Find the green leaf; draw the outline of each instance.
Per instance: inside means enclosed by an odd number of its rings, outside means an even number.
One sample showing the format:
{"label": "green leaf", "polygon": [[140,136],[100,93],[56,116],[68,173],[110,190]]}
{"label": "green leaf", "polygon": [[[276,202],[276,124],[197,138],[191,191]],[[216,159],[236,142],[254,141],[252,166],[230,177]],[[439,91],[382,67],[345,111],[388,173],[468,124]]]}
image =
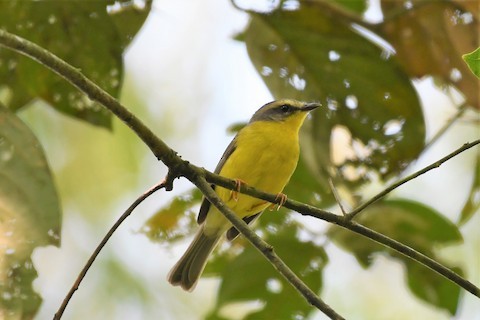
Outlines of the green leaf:
{"label": "green leaf", "polygon": [[472,217],[480,208],[480,158],[477,157],[477,162],[475,167],[474,180],[471,187],[468,198],[461,212],[461,215],[458,223],[460,226],[464,224],[469,221]]}
{"label": "green leaf", "polygon": [[196,222],[196,213],[193,209],[199,204],[202,199],[202,193],[197,189],[191,189],[185,193],[176,197],[167,205],[160,209],[148,219],[142,227],[140,231],[146,235],[151,240],[155,242],[163,242],[167,241],[171,243],[183,238],[192,233],[197,225]]}
{"label": "green leaf", "polygon": [[[417,202],[403,199],[395,200],[383,200],[372,205],[359,215],[358,222],[367,227],[392,238],[425,254],[429,255],[434,253],[432,249],[440,245],[445,245],[450,243],[461,242],[462,238],[457,226],[433,209]],[[398,255],[391,250],[364,237],[359,237],[355,234],[342,228],[334,226],[330,228],[329,235],[335,242],[345,249],[353,253],[362,266],[367,267],[371,264],[370,258],[372,254],[379,252],[386,252],[395,256]]]}
{"label": "green leaf", "polygon": [[[303,164],[307,166],[310,175],[299,178],[294,175],[291,182],[302,181],[314,185],[313,179],[323,186],[309,192],[328,202],[332,199],[327,183],[333,166],[337,168],[338,181],[343,181],[352,189],[368,180],[372,173],[385,179],[400,172],[419,155],[424,146],[425,128],[423,115],[418,97],[409,79],[400,66],[396,58],[352,29],[350,21],[336,18],[319,2],[301,3],[299,10],[289,11],[277,10],[267,14],[251,13],[251,21],[244,36],[250,58],[275,98],[289,97],[309,101],[313,100],[322,102],[325,108],[312,112],[312,120],[303,131],[302,150]],[[348,144],[356,155],[332,163],[332,148],[330,144],[333,132],[342,129],[349,137]],[[348,172],[361,172],[352,177]]]}
{"label": "green leaf", "polygon": [[[132,1],[111,1],[0,1],[0,20],[3,28],[10,32],[26,38],[44,47],[74,66],[113,96],[118,97],[123,74],[122,54],[125,47],[130,41],[145,19],[150,9],[150,1],[143,10],[136,9]],[[4,103],[12,110],[18,110],[39,97],[62,113],[84,120],[92,124],[109,128],[111,124],[111,114],[104,108],[90,99],[63,79],[35,61],[5,48],[0,48],[0,91],[7,92]],[[115,3],[124,7],[116,16],[114,10],[110,15],[107,11],[107,5]]]}
{"label": "green leaf", "polygon": [[143,25],[151,9],[152,0],[146,0],[142,2],[127,0],[114,1],[110,0],[106,2],[109,4],[106,10],[110,12],[109,16],[115,24],[121,43],[120,45],[123,50],[131,43],[137,33]]}
{"label": "green leaf", "polygon": [[[223,258],[224,264],[220,275],[222,280],[217,297],[217,305],[209,319],[217,319],[222,308],[234,303],[255,301],[261,304],[262,308],[249,314],[245,319],[290,319],[296,316],[306,317],[313,309],[305,301],[296,290],[291,287],[265,259],[258,251],[251,246],[247,246],[241,253],[232,259],[231,254],[229,259]],[[275,230],[267,240],[274,248],[277,253],[294,272],[315,292],[319,292],[322,285],[322,271],[328,260],[326,253],[322,247],[313,243],[299,240],[297,236],[300,228],[295,224],[290,222]],[[301,251],[301,256],[297,253]]]}
{"label": "green leaf", "polygon": [[477,48],[477,49],[470,53],[462,55],[462,57],[465,62],[468,66],[472,72],[473,74],[477,76],[477,78],[480,78],[480,48]]}
{"label": "green leaf", "polygon": [[3,251],[1,254],[4,261],[0,267],[2,276],[8,277],[0,283],[0,291],[1,295],[0,302],[0,310],[2,310],[2,315],[6,315],[6,319],[33,319],[39,308],[42,302],[42,298],[34,290],[32,284],[37,277],[37,273],[30,258],[21,259],[20,257],[3,256]]}
{"label": "green leaf", "polygon": [[[358,222],[367,227],[394,239],[419,251],[438,261],[434,249],[445,245],[462,241],[461,234],[456,226],[436,211],[420,203],[407,200],[385,200],[368,207],[358,218]],[[373,254],[384,253],[396,258],[403,262],[407,268],[408,286],[417,297],[440,308],[447,309],[451,314],[455,313],[461,291],[453,284],[433,271],[422,266],[398,253],[339,227],[331,227],[328,233],[329,237],[340,246],[353,254],[364,268],[371,266]]]}
{"label": "green leaf", "polygon": [[341,6],[356,13],[363,13],[367,8],[367,1],[365,0],[333,0]]}
{"label": "green leaf", "polygon": [[[434,305],[447,310],[452,316],[456,313],[459,302],[461,289],[460,287],[452,282],[447,280],[435,272],[424,266],[410,260],[405,260],[408,287],[417,297]],[[451,269],[461,276],[463,276],[463,271],[459,268],[453,267]]]}
{"label": "green leaf", "polygon": [[50,171],[42,149],[39,143],[27,126],[6,108],[0,105],[0,233],[1,237],[0,252],[0,272],[3,276],[0,282],[0,309],[6,310],[10,313],[21,318],[32,318],[38,309],[41,301],[40,296],[33,290],[32,283],[37,275],[30,258],[31,253],[36,247],[48,245],[59,245],[60,239],[61,214],[59,201]]}

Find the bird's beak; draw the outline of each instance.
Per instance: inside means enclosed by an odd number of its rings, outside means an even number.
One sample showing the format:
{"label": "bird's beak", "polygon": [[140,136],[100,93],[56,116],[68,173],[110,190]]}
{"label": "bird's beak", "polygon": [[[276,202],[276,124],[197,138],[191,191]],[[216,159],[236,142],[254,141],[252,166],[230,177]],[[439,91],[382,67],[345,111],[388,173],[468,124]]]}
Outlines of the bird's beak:
{"label": "bird's beak", "polygon": [[317,108],[321,106],[319,103],[309,103],[305,104],[302,108],[302,112],[303,111],[307,112]]}

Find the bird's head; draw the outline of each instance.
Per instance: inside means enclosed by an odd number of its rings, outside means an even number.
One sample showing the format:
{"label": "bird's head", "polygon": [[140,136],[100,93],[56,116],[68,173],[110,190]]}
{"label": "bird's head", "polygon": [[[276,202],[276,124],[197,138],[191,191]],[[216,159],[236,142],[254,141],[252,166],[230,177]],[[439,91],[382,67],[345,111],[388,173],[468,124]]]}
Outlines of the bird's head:
{"label": "bird's head", "polygon": [[320,103],[307,103],[291,99],[283,99],[281,100],[277,100],[266,104],[256,111],[249,123],[252,123],[258,121],[268,121],[281,123],[288,126],[289,125],[298,129],[301,126],[309,111],[310,111],[320,106]]}

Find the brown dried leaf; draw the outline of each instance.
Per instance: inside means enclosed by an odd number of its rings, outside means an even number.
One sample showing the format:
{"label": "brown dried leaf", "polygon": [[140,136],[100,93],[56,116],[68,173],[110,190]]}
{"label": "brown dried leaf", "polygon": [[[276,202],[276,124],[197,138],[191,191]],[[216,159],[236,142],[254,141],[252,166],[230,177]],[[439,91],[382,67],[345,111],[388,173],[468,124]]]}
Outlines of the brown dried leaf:
{"label": "brown dried leaf", "polygon": [[473,107],[480,108],[479,97],[479,82],[471,73],[463,62],[461,55],[472,51],[479,46],[479,29],[477,17],[478,8],[473,12],[464,10],[474,7],[467,1],[463,1],[458,5],[452,2],[428,1],[415,1],[410,10],[405,7],[403,2],[391,1],[385,1],[381,3],[384,11],[385,20],[380,26],[380,32],[394,47],[401,63],[410,76],[419,78],[430,75],[439,80],[444,84],[454,86],[463,93],[468,104]]}

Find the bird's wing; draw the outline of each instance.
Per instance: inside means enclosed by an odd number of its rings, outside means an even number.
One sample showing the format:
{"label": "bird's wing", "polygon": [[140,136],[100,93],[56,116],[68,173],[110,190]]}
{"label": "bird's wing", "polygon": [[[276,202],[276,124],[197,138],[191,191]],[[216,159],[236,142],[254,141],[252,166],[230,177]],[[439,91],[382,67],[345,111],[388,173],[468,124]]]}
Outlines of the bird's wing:
{"label": "bird's wing", "polygon": [[[235,137],[228,146],[224,152],[220,160],[215,169],[214,173],[219,174],[226,161],[236,149],[236,145],[237,137]],[[204,222],[206,218],[208,212],[210,208],[211,203],[205,198],[204,198],[201,205],[197,219],[198,224],[200,224]],[[215,185],[212,185],[212,188],[215,189]]]}
{"label": "bird's wing", "polygon": [[[231,241],[235,239],[239,234],[239,232],[236,228],[232,226],[227,232],[226,234],[227,240]],[[248,224],[249,224],[256,220],[260,215],[263,211],[253,215],[245,217],[243,219],[247,225]]]}

